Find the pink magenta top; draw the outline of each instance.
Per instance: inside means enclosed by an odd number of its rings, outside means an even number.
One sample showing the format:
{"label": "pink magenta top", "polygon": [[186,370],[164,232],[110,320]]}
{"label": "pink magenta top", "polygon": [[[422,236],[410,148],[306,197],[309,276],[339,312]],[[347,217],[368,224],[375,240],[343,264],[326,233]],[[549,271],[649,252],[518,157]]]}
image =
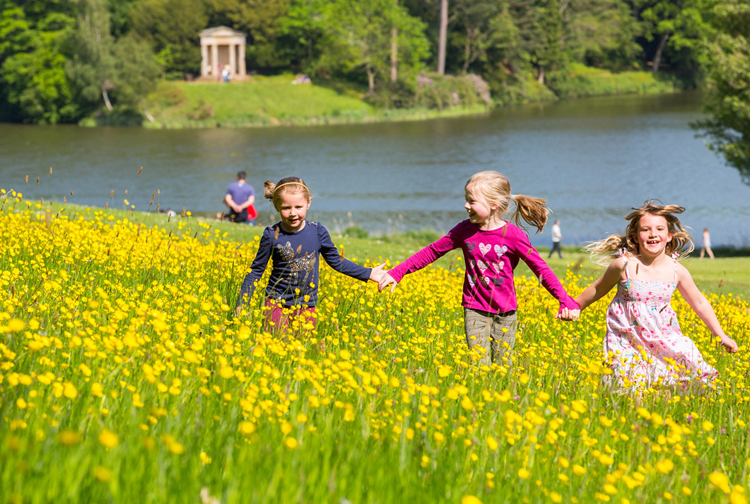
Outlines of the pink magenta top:
{"label": "pink magenta top", "polygon": [[525,231],[508,222],[501,228],[490,231],[484,231],[466,219],[454,227],[449,233],[432,244],[421,250],[388,272],[397,283],[406,275],[425,267],[452,250],[459,248],[463,250],[466,272],[463,288],[463,296],[462,305],[467,308],[488,312],[503,313],[518,309],[513,278],[513,271],[521,258],[526,263],[549,293],[561,303],[561,308],[578,309],[578,305],[567,293],[554,273],[531,245]]}

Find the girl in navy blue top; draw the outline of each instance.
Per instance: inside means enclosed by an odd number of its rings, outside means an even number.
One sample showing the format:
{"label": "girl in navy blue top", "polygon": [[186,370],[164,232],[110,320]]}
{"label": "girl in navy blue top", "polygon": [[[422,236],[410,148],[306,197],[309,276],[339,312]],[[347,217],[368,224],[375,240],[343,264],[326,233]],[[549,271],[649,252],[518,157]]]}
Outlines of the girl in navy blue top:
{"label": "girl in navy blue top", "polygon": [[276,184],[266,180],[264,197],[272,201],[281,218],[280,222],[266,228],[261,238],[258,250],[249,272],[244,279],[237,305],[238,312],[248,303],[254,292],[255,284],[263,275],[270,257],[272,261],[272,271],[266,288],[267,304],[271,307],[268,317],[275,325],[286,325],[286,316],[292,308],[292,315],[313,314],[318,298],[319,268],[319,255],[335,270],[362,281],[372,280],[378,282],[383,274],[383,265],[372,268],[366,268],[340,256],[327,230],[319,223],[305,220],[306,213],[310,206],[311,196],[305,182],[297,177],[285,177]]}

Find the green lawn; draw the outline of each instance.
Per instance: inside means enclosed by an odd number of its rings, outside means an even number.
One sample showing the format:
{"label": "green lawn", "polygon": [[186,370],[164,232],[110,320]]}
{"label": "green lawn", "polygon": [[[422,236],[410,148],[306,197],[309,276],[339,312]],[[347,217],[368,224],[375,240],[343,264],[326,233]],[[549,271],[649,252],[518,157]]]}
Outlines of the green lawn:
{"label": "green lawn", "polygon": [[154,122],[145,122],[143,126],[155,128],[236,127],[329,124],[409,120],[414,120],[461,115],[486,113],[486,107],[457,107],[443,111],[422,109],[394,110],[376,110],[360,98],[356,89],[347,89],[340,92],[318,85],[293,85],[291,75],[268,77],[258,76],[249,81],[228,83],[202,82],[162,82],[157,90],[148,97],[147,108],[154,118]]}

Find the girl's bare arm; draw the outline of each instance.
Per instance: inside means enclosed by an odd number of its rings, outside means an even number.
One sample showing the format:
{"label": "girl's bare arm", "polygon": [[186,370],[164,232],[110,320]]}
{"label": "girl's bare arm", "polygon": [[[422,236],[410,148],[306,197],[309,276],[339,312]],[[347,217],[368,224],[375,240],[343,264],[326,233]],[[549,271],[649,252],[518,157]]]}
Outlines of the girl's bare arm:
{"label": "girl's bare arm", "polygon": [[725,346],[731,353],[737,352],[738,348],[737,344],[733,339],[726,335],[710,303],[700,291],[695,284],[690,274],[686,268],[679,263],[677,267],[678,290],[688,304],[710,330],[712,334],[721,340],[721,344]]}
{"label": "girl's bare arm", "polygon": [[596,301],[605,295],[621,280],[623,272],[625,268],[626,262],[625,258],[618,258],[611,263],[606,270],[603,275],[586,288],[576,299],[577,304],[579,305],[581,310],[583,310]]}

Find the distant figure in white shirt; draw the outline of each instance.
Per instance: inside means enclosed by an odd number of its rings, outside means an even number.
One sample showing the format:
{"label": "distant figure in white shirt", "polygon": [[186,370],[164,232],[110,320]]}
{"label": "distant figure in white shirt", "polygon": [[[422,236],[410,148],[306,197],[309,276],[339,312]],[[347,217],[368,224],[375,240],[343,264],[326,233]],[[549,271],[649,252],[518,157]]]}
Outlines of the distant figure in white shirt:
{"label": "distant figure in white shirt", "polygon": [[711,243],[710,234],[708,228],[704,228],[703,233],[703,243],[700,251],[699,258],[703,258],[706,253],[708,254],[711,259],[714,259],[714,255],[711,248]]}
{"label": "distant figure in white shirt", "polygon": [[556,250],[560,259],[562,259],[561,248],[561,244],[562,236],[560,226],[560,219],[554,221],[554,225],[552,227],[552,247],[549,254],[548,258],[552,258],[551,257]]}

